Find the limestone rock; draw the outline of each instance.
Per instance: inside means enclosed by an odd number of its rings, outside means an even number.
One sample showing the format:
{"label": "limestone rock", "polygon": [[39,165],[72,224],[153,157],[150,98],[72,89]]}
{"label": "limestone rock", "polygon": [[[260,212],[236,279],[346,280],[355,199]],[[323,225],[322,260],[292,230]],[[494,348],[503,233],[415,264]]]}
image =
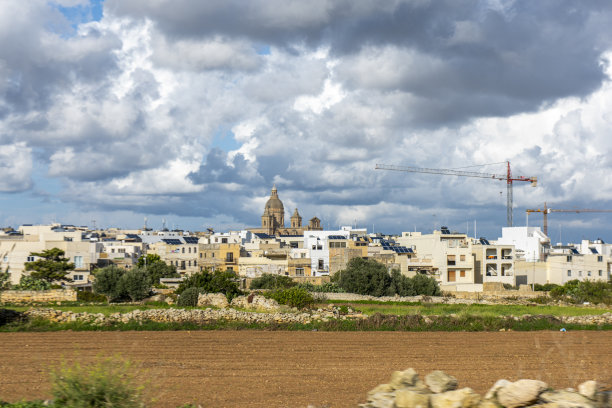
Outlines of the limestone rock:
{"label": "limestone rock", "polygon": [[227,308],[229,304],[226,297],[224,293],[206,293],[204,294],[199,294],[197,306],[206,306],[208,305],[217,307],[222,309]]}
{"label": "limestone rock", "polygon": [[593,402],[584,396],[577,393],[561,390],[557,391],[553,391],[543,392],[539,397],[540,400],[546,403],[557,403],[564,406],[573,406],[585,408],[596,408]]}
{"label": "limestone rock", "polygon": [[482,400],[477,406],[477,408],[499,408],[499,405],[493,401],[491,400]]}
{"label": "limestone rock", "polygon": [[598,392],[602,391],[603,387],[596,381],[588,381],[581,383],[578,387],[578,392],[585,397],[591,400],[596,400]]}
{"label": "limestone rock", "polygon": [[380,393],[391,393],[394,391],[394,387],[389,384],[381,384],[376,387],[368,392],[368,402],[370,399],[370,397]]}
{"label": "limestone rock", "polygon": [[401,371],[396,371],[392,373],[390,385],[397,389],[403,388],[407,386],[414,386],[418,379],[418,375],[416,371],[412,368],[408,368],[407,370]]}
{"label": "limestone rock", "polygon": [[497,399],[502,406],[509,408],[513,408],[525,406],[537,401],[540,394],[548,388],[547,384],[541,381],[534,380],[522,379],[501,388],[497,391]]}
{"label": "limestone rock", "polygon": [[425,378],[425,383],[433,393],[441,393],[447,391],[456,390],[458,383],[456,378],[447,374],[442,371],[437,370],[428,374]]}
{"label": "limestone rock", "polygon": [[497,394],[498,390],[510,384],[511,384],[511,382],[507,380],[503,379],[499,379],[487,393],[484,398],[488,400],[491,399],[495,399]]}
{"label": "limestone rock", "polygon": [[478,406],[481,399],[480,395],[476,394],[471,388],[463,388],[458,390],[448,391],[443,393],[431,395],[430,401],[433,408],[469,408]]}
{"label": "limestone rock", "polygon": [[395,398],[395,407],[400,408],[429,408],[429,399],[431,397],[427,394],[421,393],[407,389],[401,389],[396,391]]}

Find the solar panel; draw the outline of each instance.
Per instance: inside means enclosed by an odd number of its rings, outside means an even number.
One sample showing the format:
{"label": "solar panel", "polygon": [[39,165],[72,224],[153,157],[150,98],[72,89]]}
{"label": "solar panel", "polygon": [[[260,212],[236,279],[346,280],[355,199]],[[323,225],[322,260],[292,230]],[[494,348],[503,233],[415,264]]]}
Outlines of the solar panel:
{"label": "solar panel", "polygon": [[170,245],[180,245],[183,243],[178,239],[162,239],[163,242]]}
{"label": "solar panel", "polygon": [[578,254],[580,253],[576,250],[578,249],[573,248],[571,250],[573,254]]}
{"label": "solar panel", "polygon": [[598,254],[598,252],[596,248],[590,247],[589,248],[592,254]]}
{"label": "solar panel", "polygon": [[189,244],[197,244],[199,240],[199,238],[197,237],[192,237],[188,236],[190,237],[183,237],[184,241]]}
{"label": "solar panel", "polygon": [[340,235],[332,235],[328,236],[328,239],[334,239],[339,240],[348,239],[344,236]]}
{"label": "solar panel", "polygon": [[489,241],[488,240],[484,238],[480,238],[480,243],[483,245],[490,245]]}

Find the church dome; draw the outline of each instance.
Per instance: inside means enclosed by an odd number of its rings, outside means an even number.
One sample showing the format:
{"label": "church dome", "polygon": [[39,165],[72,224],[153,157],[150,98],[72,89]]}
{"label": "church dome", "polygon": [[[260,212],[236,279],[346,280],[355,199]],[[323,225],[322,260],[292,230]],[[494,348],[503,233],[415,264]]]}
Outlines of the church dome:
{"label": "church dome", "polygon": [[265,211],[270,210],[282,210],[284,213],[284,206],[282,202],[278,197],[277,190],[275,186],[272,189],[270,197],[266,203],[265,207]]}

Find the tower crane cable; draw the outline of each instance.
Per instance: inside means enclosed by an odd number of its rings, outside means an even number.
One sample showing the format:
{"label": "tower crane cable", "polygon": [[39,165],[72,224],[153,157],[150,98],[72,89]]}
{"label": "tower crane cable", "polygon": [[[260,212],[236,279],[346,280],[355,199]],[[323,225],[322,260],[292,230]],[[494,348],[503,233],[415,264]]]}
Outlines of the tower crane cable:
{"label": "tower crane cable", "polygon": [[507,170],[506,174],[499,174],[450,169],[425,168],[419,167],[402,166],[381,164],[376,164],[375,169],[380,170],[384,170],[408,172],[445,175],[449,175],[478,178],[484,178],[503,181],[507,181],[507,224],[510,228],[513,223],[513,181],[530,182],[533,187],[537,186],[537,177],[513,176],[511,171],[510,162],[507,160]]}

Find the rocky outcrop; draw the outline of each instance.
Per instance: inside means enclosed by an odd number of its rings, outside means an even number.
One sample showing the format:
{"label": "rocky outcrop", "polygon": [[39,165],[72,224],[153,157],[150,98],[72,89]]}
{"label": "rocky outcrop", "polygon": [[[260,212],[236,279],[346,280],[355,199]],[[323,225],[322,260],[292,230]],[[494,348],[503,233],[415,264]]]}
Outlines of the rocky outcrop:
{"label": "rocky outcrop", "polygon": [[394,372],[389,383],[379,385],[368,393],[367,402],[359,406],[366,408],[497,408],[501,407],[512,408],[526,407],[557,408],[601,408],[612,407],[612,392],[605,392],[600,384],[594,381],[588,381],[578,386],[578,392],[571,390],[551,390],[545,382],[533,380],[523,379],[514,382],[499,380],[483,397],[469,388],[457,389],[457,379],[441,371],[435,371],[427,375],[423,383],[414,369],[410,368],[406,370]]}
{"label": "rocky outcrop", "polygon": [[281,310],[281,308],[277,301],[253,293],[247,296],[239,296],[233,299],[231,303],[231,307],[236,308],[248,310],[260,311],[267,312],[277,312]]}
{"label": "rocky outcrop", "polygon": [[227,308],[229,305],[226,295],[222,293],[199,293],[197,305],[198,307],[207,306],[211,306],[221,308]]}

